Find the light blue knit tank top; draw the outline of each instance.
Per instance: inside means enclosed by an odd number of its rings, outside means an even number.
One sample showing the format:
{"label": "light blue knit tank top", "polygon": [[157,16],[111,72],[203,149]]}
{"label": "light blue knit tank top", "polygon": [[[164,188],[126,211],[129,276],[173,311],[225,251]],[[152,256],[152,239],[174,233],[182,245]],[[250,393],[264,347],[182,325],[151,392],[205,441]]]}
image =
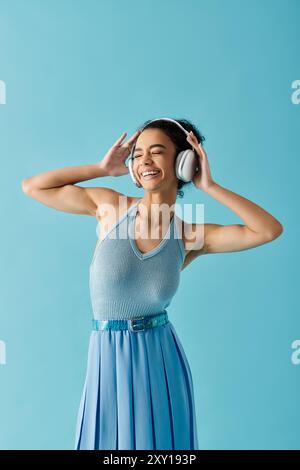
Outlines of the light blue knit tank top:
{"label": "light blue knit tank top", "polygon": [[139,198],[106,233],[103,239],[99,241],[94,253],[90,268],[90,294],[94,318],[99,320],[116,319],[127,319],[139,316],[153,315],[165,311],[169,305],[179,286],[180,274],[185,255],[183,240],[179,235],[176,213],[172,218],[165,236],[157,246],[149,252],[143,253],[137,247],[134,236],[134,227],[138,204],[141,198]]}

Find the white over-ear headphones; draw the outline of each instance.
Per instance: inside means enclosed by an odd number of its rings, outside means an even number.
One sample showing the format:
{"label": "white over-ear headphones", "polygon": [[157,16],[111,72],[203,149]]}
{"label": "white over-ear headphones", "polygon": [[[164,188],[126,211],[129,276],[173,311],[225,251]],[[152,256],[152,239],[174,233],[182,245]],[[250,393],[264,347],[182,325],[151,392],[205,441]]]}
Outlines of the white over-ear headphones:
{"label": "white over-ear headphones", "polygon": [[[188,182],[192,180],[194,176],[198,166],[198,159],[195,153],[192,149],[187,149],[180,152],[177,156],[175,162],[175,169],[176,177],[184,182]],[[138,187],[143,187],[136,179],[133,172],[133,161],[134,157],[133,155],[135,148],[135,143],[131,153],[128,162],[128,166],[131,177],[134,183]],[[182,125],[175,120],[168,118],[158,118],[160,119],[155,119],[149,122],[145,127],[147,127],[151,122],[159,120],[165,120],[173,122],[179,126],[183,130],[186,135],[190,134],[184,129]],[[144,128],[140,129],[143,130]]]}

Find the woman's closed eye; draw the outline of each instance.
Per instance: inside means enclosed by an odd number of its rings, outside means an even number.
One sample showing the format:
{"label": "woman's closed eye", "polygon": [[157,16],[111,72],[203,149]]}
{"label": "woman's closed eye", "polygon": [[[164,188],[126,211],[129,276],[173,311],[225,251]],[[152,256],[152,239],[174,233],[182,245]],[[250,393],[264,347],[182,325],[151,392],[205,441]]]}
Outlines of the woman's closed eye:
{"label": "woman's closed eye", "polygon": [[[153,152],[152,155],[159,154],[163,153],[161,152],[157,151],[159,152]],[[141,155],[135,155],[134,158],[137,158],[143,156]]]}

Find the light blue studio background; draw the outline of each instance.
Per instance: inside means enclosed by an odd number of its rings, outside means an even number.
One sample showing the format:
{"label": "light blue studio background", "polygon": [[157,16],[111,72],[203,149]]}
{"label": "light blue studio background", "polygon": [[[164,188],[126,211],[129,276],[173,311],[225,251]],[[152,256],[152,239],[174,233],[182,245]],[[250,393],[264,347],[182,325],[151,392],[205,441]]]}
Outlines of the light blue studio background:
{"label": "light blue studio background", "polygon": [[[283,235],[272,243],[242,252],[202,256],[182,272],[181,284],[168,310],[185,350],[193,373],[200,445],[202,449],[300,449],[299,408],[300,367],[291,362],[292,342],[300,337],[298,298],[299,232],[298,202],[300,105],[292,103],[292,81],[300,79],[299,58],[300,1],[199,1],[194,0],[142,1],[0,0],[0,79],[6,83],[6,104],[0,105],[1,199],[1,302],[0,339],[6,343],[7,361],[0,368],[0,449],[73,449],[75,422],[84,380],[91,314],[88,280],[89,266],[96,242],[96,219],[56,211],[25,196],[21,189],[22,178],[60,167],[96,163],[125,130],[129,137],[144,120],[159,117],[186,118],[192,120],[206,137],[205,145],[214,178],[219,184],[259,204],[281,221],[285,228]],[[178,203],[204,203],[206,222],[226,224],[243,222],[236,214],[192,186]],[[126,175],[118,178],[108,177],[80,184],[112,187],[128,195],[139,196],[143,194]]]}

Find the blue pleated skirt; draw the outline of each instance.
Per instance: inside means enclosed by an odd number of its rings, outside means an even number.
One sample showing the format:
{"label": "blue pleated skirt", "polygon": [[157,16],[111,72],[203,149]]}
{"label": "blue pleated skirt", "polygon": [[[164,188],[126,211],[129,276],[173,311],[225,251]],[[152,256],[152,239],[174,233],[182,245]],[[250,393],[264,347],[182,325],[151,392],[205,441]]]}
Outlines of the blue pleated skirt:
{"label": "blue pleated skirt", "polygon": [[89,344],[86,376],[77,418],[75,445],[75,449],[132,450],[198,450],[197,430],[192,376],[186,356],[173,324],[170,320],[167,324],[141,331],[119,330],[108,330],[92,331]]}

